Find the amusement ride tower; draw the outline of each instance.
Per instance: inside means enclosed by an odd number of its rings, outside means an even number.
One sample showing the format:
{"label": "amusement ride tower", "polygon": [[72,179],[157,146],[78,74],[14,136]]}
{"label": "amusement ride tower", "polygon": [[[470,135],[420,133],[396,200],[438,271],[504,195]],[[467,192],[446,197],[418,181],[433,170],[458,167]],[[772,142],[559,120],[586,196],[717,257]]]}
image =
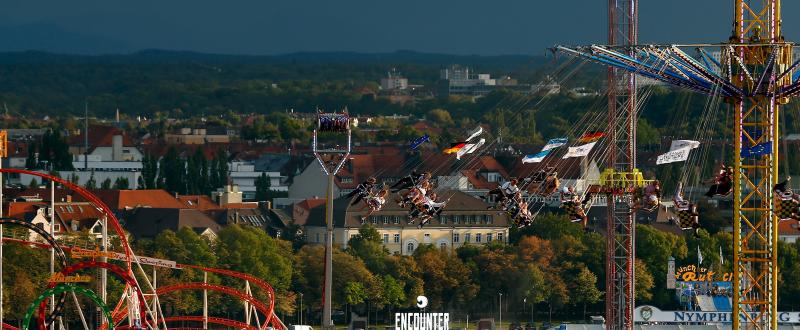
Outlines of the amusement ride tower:
{"label": "amusement ride tower", "polygon": [[[732,108],[734,151],[733,199],[734,261],[733,327],[739,329],[776,329],[778,320],[777,309],[777,254],[778,224],[773,188],[778,181],[778,145],[780,137],[778,123],[781,107],[800,92],[800,80],[793,74],[800,62],[793,61],[792,52],[794,45],[785,41],[781,32],[781,0],[733,0],[734,8],[733,30],[728,42],[717,44],[673,45],[640,45],[636,43],[636,19],[638,8],[636,0],[609,0],[610,45],[599,45],[570,47],[558,46],[559,50],[635,74],[658,80],[697,92],[723,98]],[[609,251],[607,282],[607,322],[609,329],[628,329],[632,328],[633,290],[634,231],[632,218],[625,219],[625,213],[616,209],[621,203],[614,203],[613,208],[609,208],[609,218],[613,220],[615,228],[609,227]],[[635,103],[635,79],[612,70],[609,74],[611,98],[609,102],[611,118],[622,118],[618,109],[630,111]],[[610,163],[615,171],[635,169],[635,153],[623,146],[618,124],[612,132],[612,157]],[[628,134],[635,132],[635,121],[625,123]],[[628,92],[629,103],[620,102],[620,92]],[[697,56],[693,57],[686,52],[687,48],[696,49]],[[630,157],[628,165],[619,155]],[[634,134],[626,140],[635,142]],[[630,228],[624,228],[625,220]]]}

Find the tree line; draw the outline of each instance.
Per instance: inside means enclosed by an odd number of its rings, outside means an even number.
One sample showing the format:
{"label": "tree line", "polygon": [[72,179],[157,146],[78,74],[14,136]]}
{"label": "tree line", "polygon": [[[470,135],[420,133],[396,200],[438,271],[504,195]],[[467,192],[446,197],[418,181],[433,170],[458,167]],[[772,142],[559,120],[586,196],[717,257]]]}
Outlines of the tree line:
{"label": "tree line", "polygon": [[[523,230],[513,230],[508,244],[468,245],[445,251],[430,245],[421,245],[411,256],[389,255],[376,228],[366,225],[350,240],[347,248],[334,250],[333,307],[337,310],[371,315],[372,320],[389,322],[394,311],[415,310],[416,296],[423,295],[429,297],[429,310],[451,312],[456,319],[494,317],[498,311],[499,293],[504,294],[503,319],[525,322],[533,318],[538,322],[553,319],[583,321],[590,315],[602,315],[605,271],[605,238],[596,233],[585,233],[561,215],[543,214],[534,225]],[[270,283],[276,291],[276,311],[286,323],[296,323],[302,294],[304,319],[313,325],[319,322],[323,282],[323,246],[306,243],[295,227],[274,238],[258,227],[231,225],[219,232],[216,241],[209,241],[188,227],[175,232],[165,230],[153,239],[136,239],[132,243],[137,254],[172,260],[181,263],[229,269],[253,275]],[[667,262],[673,256],[678,267],[698,263],[697,249],[705,257],[701,266],[720,274],[732,271],[732,237],[730,233],[700,231],[699,236],[671,234],[643,224],[637,225],[636,295],[638,305],[649,304],[668,310],[680,308],[675,291],[666,287]],[[4,293],[6,301],[27,302],[45,287],[48,274],[48,255],[45,251],[8,243],[5,249]],[[800,266],[795,261],[800,253],[800,244],[779,241],[779,309],[792,310],[800,307]],[[160,296],[168,315],[199,315],[203,301],[198,291]],[[158,268],[159,286],[202,280],[202,272],[190,269],[177,270]],[[241,303],[212,293],[210,297],[211,313],[218,316],[242,316]],[[26,306],[22,304],[5,304],[7,319],[19,320]],[[231,279],[209,274],[208,281],[238,287],[242,285]],[[122,284],[112,279],[110,296],[121,293]]]}

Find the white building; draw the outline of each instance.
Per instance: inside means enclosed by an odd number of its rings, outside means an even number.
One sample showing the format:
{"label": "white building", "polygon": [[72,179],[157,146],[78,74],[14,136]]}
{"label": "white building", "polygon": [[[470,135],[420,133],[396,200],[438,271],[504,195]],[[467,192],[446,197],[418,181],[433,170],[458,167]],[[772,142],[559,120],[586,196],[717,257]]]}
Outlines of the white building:
{"label": "white building", "polygon": [[408,89],[408,79],[400,75],[400,74],[393,70],[388,73],[387,77],[381,78],[381,89],[385,91],[395,91],[404,90]]}
{"label": "white building", "polygon": [[[451,197],[447,207],[441,215],[422,228],[417,228],[417,223],[408,224],[406,216],[409,210],[400,208],[395,202],[388,202],[382,210],[363,220],[364,213],[359,205],[349,207],[349,200],[339,199],[334,202],[334,243],[345,249],[349,240],[357,235],[361,226],[370,225],[376,228],[384,245],[391,253],[399,255],[411,255],[420,245],[427,244],[432,245],[444,251],[453,251],[459,247],[466,245],[507,244],[509,232],[508,216],[487,209],[488,203],[459,191],[441,193]],[[311,210],[306,228],[306,239],[309,244],[324,244],[326,229],[324,219],[325,205],[320,205]]]}
{"label": "white building", "polygon": [[482,96],[491,92],[497,84],[496,79],[492,79],[488,73],[476,74],[469,68],[455,65],[440,71],[440,79],[443,83],[440,93],[444,95],[459,95]]}

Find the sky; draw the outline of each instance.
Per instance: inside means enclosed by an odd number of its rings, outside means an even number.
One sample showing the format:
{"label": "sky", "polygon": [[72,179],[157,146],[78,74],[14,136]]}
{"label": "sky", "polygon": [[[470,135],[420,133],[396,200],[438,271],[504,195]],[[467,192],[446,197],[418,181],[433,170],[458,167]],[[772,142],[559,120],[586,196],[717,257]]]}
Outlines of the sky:
{"label": "sky", "polygon": [[[579,44],[604,43],[606,38],[606,0],[598,0],[319,0],[85,0],[75,1],[53,0],[4,0],[0,10],[0,51],[40,50],[61,53],[95,54],[128,53],[144,49],[163,49],[225,54],[267,55],[311,51],[392,52],[398,50],[454,54],[498,55],[542,55],[546,48],[558,44]],[[732,0],[640,0],[640,43],[673,43],[722,42],[729,36],[732,24]],[[788,40],[800,40],[800,19],[784,16],[784,33]],[[800,12],[800,1],[784,1],[784,13]]]}

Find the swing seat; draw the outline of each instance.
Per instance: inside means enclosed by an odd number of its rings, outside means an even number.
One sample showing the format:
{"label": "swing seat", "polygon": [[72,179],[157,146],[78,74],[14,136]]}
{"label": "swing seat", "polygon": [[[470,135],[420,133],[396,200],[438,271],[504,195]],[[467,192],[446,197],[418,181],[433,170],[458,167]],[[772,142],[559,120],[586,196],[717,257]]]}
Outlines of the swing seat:
{"label": "swing seat", "polygon": [[348,114],[332,113],[319,113],[318,115],[317,126],[318,130],[324,132],[344,132],[350,129],[350,118]]}
{"label": "swing seat", "polygon": [[580,204],[576,202],[571,201],[561,203],[561,208],[563,208],[569,217],[571,221],[578,220],[582,220],[581,214],[583,210]]}
{"label": "swing seat", "polygon": [[689,230],[693,229],[696,225],[695,220],[695,215],[688,210],[680,210],[676,212],[678,217],[677,221],[677,225],[683,230]]}
{"label": "swing seat", "polygon": [[791,198],[777,198],[775,206],[775,213],[779,220],[783,221],[787,220],[796,219],[797,210],[800,205]]}

